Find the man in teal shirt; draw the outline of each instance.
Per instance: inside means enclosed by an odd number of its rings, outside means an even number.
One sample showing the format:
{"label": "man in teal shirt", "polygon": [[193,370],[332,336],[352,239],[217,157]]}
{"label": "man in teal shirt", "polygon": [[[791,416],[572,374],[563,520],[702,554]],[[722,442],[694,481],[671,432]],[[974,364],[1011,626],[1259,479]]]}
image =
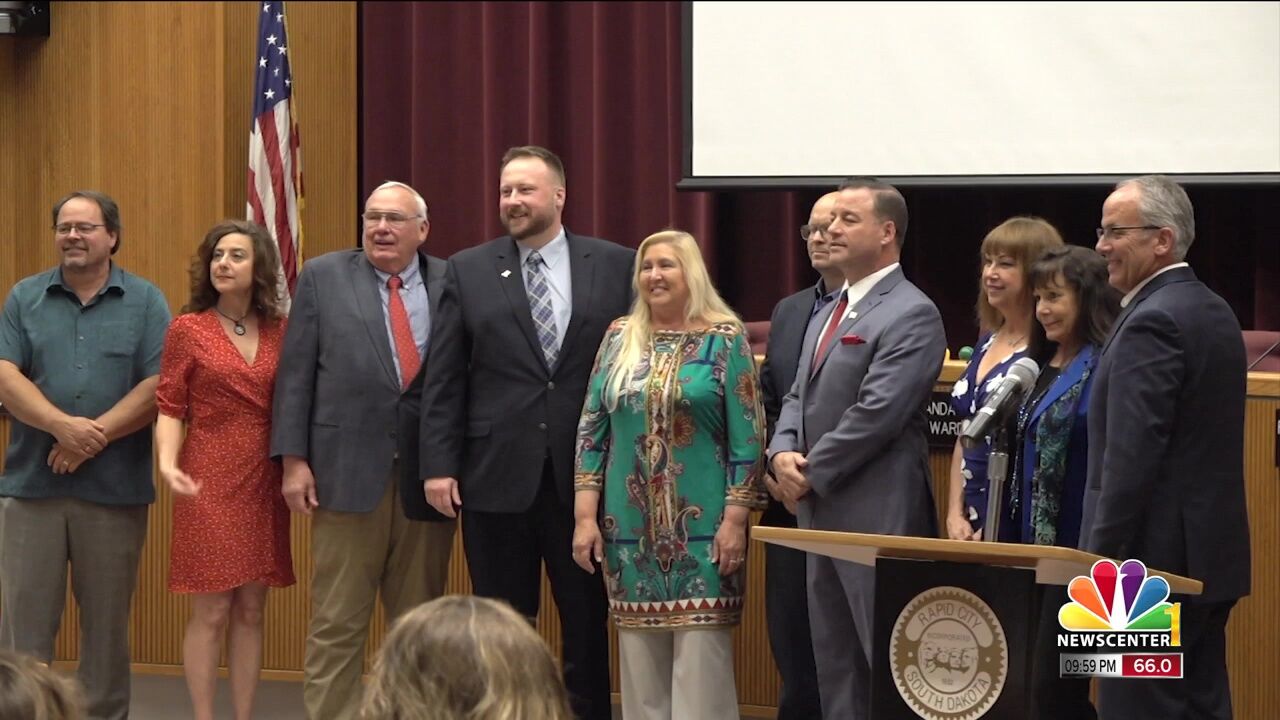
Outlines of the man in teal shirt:
{"label": "man in teal shirt", "polygon": [[147,521],[147,507],[154,499],[151,432],[161,353],[170,315],[164,296],[153,284],[123,270],[110,259],[119,248],[121,227],[118,206],[110,197],[93,191],[75,191],[53,206],[54,239],[60,266],[19,281],[9,294],[0,317],[0,402],[12,416],[10,440],[0,487],[0,647],[26,653],[49,663],[61,618],[68,563],[71,567],[72,590],[81,611],[80,679],[86,691],[91,719],[127,718],[129,705],[129,613]]}

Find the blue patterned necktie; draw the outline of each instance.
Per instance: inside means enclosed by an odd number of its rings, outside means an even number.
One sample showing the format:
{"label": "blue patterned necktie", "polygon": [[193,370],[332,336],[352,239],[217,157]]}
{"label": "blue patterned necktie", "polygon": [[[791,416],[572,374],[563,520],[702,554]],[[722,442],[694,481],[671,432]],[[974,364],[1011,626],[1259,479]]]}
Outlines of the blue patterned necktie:
{"label": "blue patterned necktie", "polygon": [[530,305],[532,318],[536,328],[539,341],[548,367],[553,367],[558,353],[557,340],[557,332],[549,288],[546,277],[542,270],[544,262],[540,254],[534,250],[526,260],[526,288]]}

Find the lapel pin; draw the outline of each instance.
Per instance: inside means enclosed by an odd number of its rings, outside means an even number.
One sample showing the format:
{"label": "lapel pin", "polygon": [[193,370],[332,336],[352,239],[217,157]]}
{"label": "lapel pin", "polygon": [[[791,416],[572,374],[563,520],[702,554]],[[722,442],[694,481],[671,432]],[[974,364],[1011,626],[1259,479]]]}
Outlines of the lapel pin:
{"label": "lapel pin", "polygon": [[501,273],[501,277],[506,278],[510,276],[511,275],[511,271],[509,270],[505,270]]}

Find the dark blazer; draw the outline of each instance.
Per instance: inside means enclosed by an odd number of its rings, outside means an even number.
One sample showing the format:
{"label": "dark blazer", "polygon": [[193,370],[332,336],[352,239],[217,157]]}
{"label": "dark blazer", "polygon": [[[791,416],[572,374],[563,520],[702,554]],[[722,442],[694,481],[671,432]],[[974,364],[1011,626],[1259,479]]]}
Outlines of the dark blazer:
{"label": "dark blazer", "polygon": [[530,312],[517,246],[508,235],[451,256],[428,360],[428,371],[422,397],[418,493],[425,477],[457,477],[464,509],[491,512],[521,512],[531,507],[541,480],[545,458],[550,456],[560,500],[571,504],[576,433],[590,373],[598,347],[610,322],[630,311],[635,251],[604,240],[567,233],[571,264],[572,316],[554,368],[546,366]]}
{"label": "dark blazer", "polygon": [[[763,406],[766,415],[768,438],[772,437],[776,421],[781,411],[783,400],[794,384],[802,345],[813,306],[817,299],[813,286],[780,300],[772,311],[766,355],[761,367],[760,376]],[[761,525],[775,525],[794,526],[796,521],[781,503],[770,497],[768,506],[761,519]]]}
{"label": "dark blazer", "polygon": [[1204,593],[1190,602],[1215,602],[1240,598],[1250,591],[1250,550],[1243,473],[1243,437],[1246,379],[1244,346],[1238,321],[1226,302],[1200,282],[1190,268],[1175,268],[1153,278],[1123,310],[1101,352],[1090,404],[1088,474],[1081,534],[1082,549],[1116,559],[1137,558],[1153,568],[1203,580]]}
{"label": "dark blazer", "polygon": [[[274,392],[271,450],[274,459],[289,454],[306,458],[314,474],[320,508],[346,512],[371,512],[383,497],[394,458],[398,452],[403,472],[410,454],[416,452],[416,418],[411,414],[418,404],[426,363],[405,391],[397,378],[375,271],[361,249],[329,253],[306,262],[298,281],[284,341]],[[431,345],[436,344],[435,331],[445,270],[444,260],[419,253],[420,269],[427,289],[432,324]]]}
{"label": "dark blazer", "polygon": [[[1036,434],[1041,420],[1049,410],[1066,402],[1067,392],[1077,385],[1081,385],[1067,442],[1065,465],[1060,497],[1055,545],[1074,548],[1078,546],[1088,455],[1088,408],[1094,381],[1093,372],[1096,368],[1097,348],[1092,344],[1084,346],[1060,373],[1030,412],[1022,442],[1020,478],[1021,482],[1022,511],[1017,528],[1009,528],[1010,523],[1001,526],[1002,537],[1009,531],[1008,542],[1034,543],[1034,534],[1027,536],[1024,532],[1031,495],[1031,484],[1038,461]],[[1090,376],[1085,377],[1085,370],[1090,370]],[[1057,410],[1058,415],[1066,410]]]}

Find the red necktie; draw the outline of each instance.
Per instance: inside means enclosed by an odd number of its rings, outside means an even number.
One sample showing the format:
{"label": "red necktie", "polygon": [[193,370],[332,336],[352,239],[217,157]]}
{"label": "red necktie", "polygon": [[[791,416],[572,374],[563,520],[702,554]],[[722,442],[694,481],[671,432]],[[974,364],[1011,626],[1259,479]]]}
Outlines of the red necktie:
{"label": "red necktie", "polygon": [[842,322],[845,311],[848,306],[848,292],[842,293],[841,298],[834,310],[826,330],[814,353],[811,371],[811,375],[817,369],[830,350],[830,346],[835,336],[837,329]]}
{"label": "red necktie", "polygon": [[399,275],[393,275],[388,279],[389,297],[389,313],[393,337],[400,367],[402,387],[406,389],[417,375],[421,362],[407,312],[399,291],[403,283]]}

